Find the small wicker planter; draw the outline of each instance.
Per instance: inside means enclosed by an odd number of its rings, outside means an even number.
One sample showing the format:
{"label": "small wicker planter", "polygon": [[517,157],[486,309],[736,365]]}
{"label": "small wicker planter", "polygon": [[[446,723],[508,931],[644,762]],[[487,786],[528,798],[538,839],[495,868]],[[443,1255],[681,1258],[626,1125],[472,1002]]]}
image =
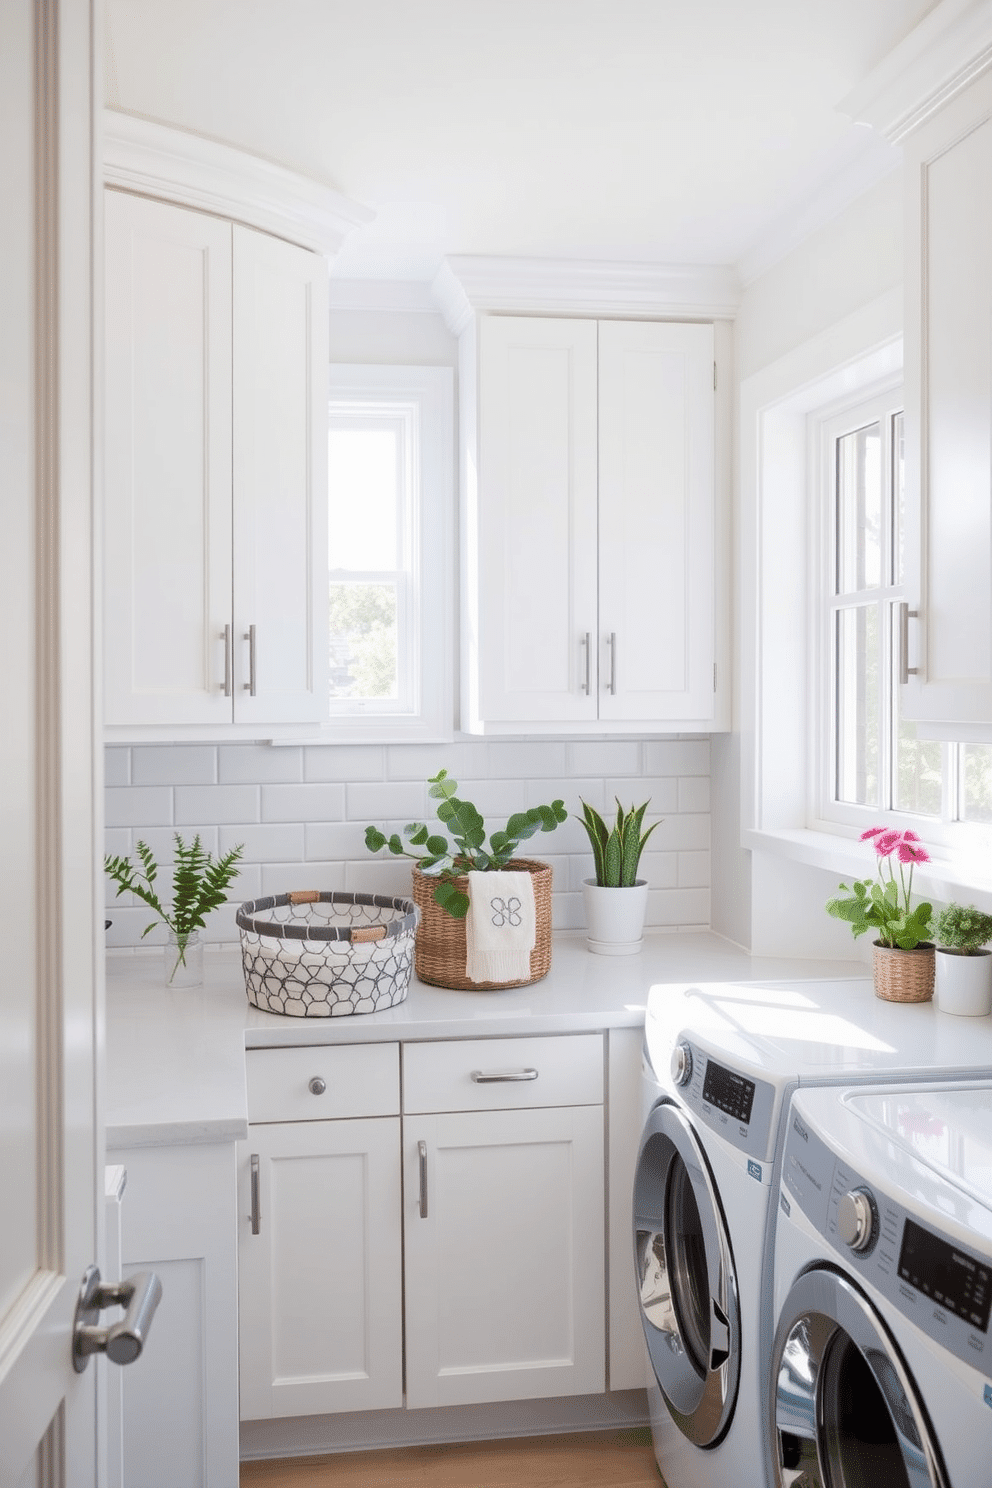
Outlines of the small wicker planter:
{"label": "small wicker planter", "polygon": [[903,1003],[919,1003],[931,1000],[933,996],[935,976],[935,947],[929,943],[924,943],[911,950],[886,946],[875,940],[872,948],[874,989],[876,997],[888,1001]]}
{"label": "small wicker planter", "polygon": [[[512,982],[474,982],[466,976],[467,949],[465,920],[454,918],[434,902],[433,894],[438,880],[413,867],[413,898],[422,915],[415,942],[415,971],[420,980],[430,984],[458,990],[494,990],[532,984],[547,975],[551,961],[551,905],[552,871],[551,866],[534,860],[519,859],[508,862],[505,871],[529,871],[533,877],[536,919],[536,941],[530,957],[530,974],[528,978]],[[468,879],[464,876],[452,880],[460,890],[467,893]]]}

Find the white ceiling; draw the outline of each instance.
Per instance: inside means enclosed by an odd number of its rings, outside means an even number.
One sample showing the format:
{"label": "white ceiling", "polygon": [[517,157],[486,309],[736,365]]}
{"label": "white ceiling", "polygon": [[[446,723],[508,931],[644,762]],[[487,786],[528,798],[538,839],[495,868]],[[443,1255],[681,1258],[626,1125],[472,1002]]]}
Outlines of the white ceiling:
{"label": "white ceiling", "polygon": [[301,170],[376,211],[376,222],[351,234],[335,267],[336,275],[430,280],[445,254],[482,254],[747,266],[789,221],[817,199],[840,202],[846,181],[865,183],[895,163],[895,152],[838,112],[837,104],[934,6],[937,0],[106,0],[107,101],[110,106],[210,136]]}

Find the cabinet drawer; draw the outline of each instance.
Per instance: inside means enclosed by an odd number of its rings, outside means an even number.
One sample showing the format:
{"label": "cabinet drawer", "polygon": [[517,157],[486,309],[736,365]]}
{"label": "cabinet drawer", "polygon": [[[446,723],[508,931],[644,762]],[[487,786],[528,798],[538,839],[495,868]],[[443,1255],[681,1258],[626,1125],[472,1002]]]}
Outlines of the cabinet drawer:
{"label": "cabinet drawer", "polygon": [[404,1112],[420,1113],[597,1104],[603,1101],[603,1045],[600,1033],[569,1036],[431,1042],[403,1045]]}
{"label": "cabinet drawer", "polygon": [[[249,1123],[260,1123],[399,1114],[399,1057],[397,1044],[354,1044],[342,1046],[313,1046],[246,1051]],[[311,1082],[323,1083],[324,1089],[311,1090]]]}

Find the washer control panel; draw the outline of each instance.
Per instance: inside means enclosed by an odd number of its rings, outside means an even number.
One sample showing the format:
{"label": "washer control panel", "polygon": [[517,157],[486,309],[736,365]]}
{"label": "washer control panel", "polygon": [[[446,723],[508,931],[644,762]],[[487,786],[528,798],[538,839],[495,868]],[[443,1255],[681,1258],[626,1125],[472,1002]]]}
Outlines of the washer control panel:
{"label": "washer control panel", "polygon": [[992,1259],[926,1225],[894,1199],[872,1187],[851,1166],[842,1161],[794,1109],[790,1112],[782,1171],[781,1209],[786,1217],[795,1202],[838,1257],[930,1337],[960,1359],[986,1374],[992,1369]]}
{"label": "washer control panel", "polygon": [[[672,1079],[680,1098],[698,1119],[732,1145],[756,1160],[754,1177],[761,1179],[769,1178],[772,1153],[772,1120],[775,1113],[775,1087],[768,1082],[753,1078],[726,1064],[713,1059],[688,1037],[682,1036],[676,1043],[671,1062]],[[767,1172],[762,1165],[767,1162],[769,1166]]]}

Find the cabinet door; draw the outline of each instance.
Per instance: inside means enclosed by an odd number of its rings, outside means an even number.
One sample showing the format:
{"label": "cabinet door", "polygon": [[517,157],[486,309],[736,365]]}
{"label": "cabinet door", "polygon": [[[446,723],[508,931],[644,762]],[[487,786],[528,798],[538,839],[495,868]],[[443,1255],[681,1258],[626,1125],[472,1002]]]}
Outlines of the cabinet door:
{"label": "cabinet door", "polygon": [[466,520],[469,618],[463,642],[472,649],[471,664],[478,677],[478,712],[484,721],[579,721],[596,719],[596,322],[491,316],[481,320],[479,350],[479,464],[477,502],[470,497]]}
{"label": "cabinet door", "polygon": [[908,189],[906,303],[906,556],[909,605],[920,617],[909,625],[909,664],[919,668],[903,688],[902,711],[910,719],[992,725],[992,486],[992,246],[992,79],[985,75],[945,107],[905,144]]}
{"label": "cabinet door", "polygon": [[127,1169],[127,1179],[121,1206],[121,1242],[124,1276],[152,1269],[162,1282],[163,1295],[141,1357],[123,1371],[123,1480],[128,1488],[162,1488],[164,1483],[200,1488],[237,1482],[239,1453],[237,1347],[238,1325],[235,1156],[234,1143],[114,1150],[109,1156]]}
{"label": "cabinet door", "polygon": [[234,545],[235,721],[268,723],[319,721],[327,715],[328,572],[326,495],[328,314],[327,266],[323,257],[237,224],[234,228]]}
{"label": "cabinet door", "polygon": [[596,1393],[605,1389],[604,1298],[604,1183],[602,1106],[514,1111],[456,1113],[404,1118],[407,1402],[410,1408]]}
{"label": "cabinet door", "polygon": [[601,321],[599,328],[599,713],[600,719],[654,722],[708,721],[714,717],[714,339],[712,325]]}
{"label": "cabinet door", "polygon": [[225,694],[225,627],[231,621],[231,225],[207,215],[109,190],[106,194],[105,479],[104,531],[105,721],[111,724],[214,723],[231,720],[231,701]]}
{"label": "cabinet door", "polygon": [[[263,1125],[250,1128],[248,1142],[239,1144],[239,1255],[241,1414],[243,1420],[402,1406],[402,1286],[399,1117]],[[257,1234],[252,1223],[252,1157],[257,1157]]]}

